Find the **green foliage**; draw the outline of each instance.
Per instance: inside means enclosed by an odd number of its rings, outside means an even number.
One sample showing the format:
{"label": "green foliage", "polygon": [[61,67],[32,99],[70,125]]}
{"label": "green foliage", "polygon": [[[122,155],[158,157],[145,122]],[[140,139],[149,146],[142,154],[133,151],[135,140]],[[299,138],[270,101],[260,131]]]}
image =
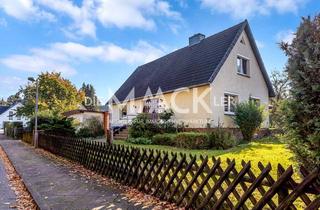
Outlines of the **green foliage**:
{"label": "green foliage", "polygon": [[228,149],[233,147],[237,145],[238,142],[237,141],[235,137],[232,133],[225,130],[219,127],[218,127],[209,134],[210,146],[210,148],[221,149]]}
{"label": "green foliage", "polygon": [[88,119],[85,121],[83,126],[79,128],[79,129],[76,134],[79,137],[85,138],[89,138],[93,137],[94,138],[99,137],[104,135],[104,129],[102,124],[97,118],[93,117],[89,119]]}
{"label": "green foliage", "polygon": [[99,103],[98,99],[96,95],[96,92],[93,86],[94,85],[88,84],[83,83],[81,88],[80,90],[85,94],[85,98],[83,102],[82,101],[82,105],[86,107],[86,109],[91,110],[97,110],[97,107]]}
{"label": "green foliage", "polygon": [[137,137],[139,138],[128,138],[127,141],[133,144],[145,145],[149,145],[153,143],[152,142],[149,138],[141,137]]}
{"label": "green foliage", "polygon": [[[59,73],[47,73],[42,73],[38,76],[39,88],[39,113],[44,116],[55,117],[61,117],[64,112],[72,110],[77,109],[79,104],[84,100],[84,94],[80,91],[78,91],[74,85],[68,80],[63,78]],[[18,114],[24,116],[30,117],[34,115],[35,100],[36,90],[36,86],[34,83],[30,83],[19,91],[23,98],[22,102],[24,106],[18,109]]]}
{"label": "green foliage", "polygon": [[159,126],[161,131],[165,133],[175,133],[177,130],[175,124],[171,120],[174,115],[174,113],[172,109],[168,109],[163,112],[159,114],[160,121]]}
{"label": "green foliage", "polygon": [[164,133],[162,134],[158,134],[154,136],[153,136],[152,140],[153,144],[160,145],[174,146],[175,144],[175,139],[177,135],[177,134],[168,133]]}
{"label": "green foliage", "polygon": [[210,143],[208,135],[205,133],[187,132],[182,132],[184,133],[179,133],[176,135],[175,142],[175,146],[182,148],[193,149],[207,149],[210,147]]}
{"label": "green foliage", "polygon": [[238,125],[245,141],[249,141],[252,139],[255,132],[260,126],[263,120],[263,112],[261,108],[262,107],[257,106],[253,101],[246,101],[248,102],[243,102],[236,105],[235,112],[234,121],[236,125]]}
{"label": "green foliage", "polygon": [[306,166],[310,168],[320,166],[320,136],[320,73],[319,69],[320,63],[320,13],[313,19],[309,18],[303,18],[301,23],[297,30],[296,35],[291,44],[286,43],[282,43],[281,46],[288,58],[288,62],[286,66],[286,70],[288,74],[291,88],[290,92],[291,96],[290,100],[287,104],[288,106],[285,113],[286,119],[286,128],[290,145],[300,161]]}
{"label": "green foliage", "polygon": [[160,131],[158,124],[152,121],[149,115],[142,113],[132,120],[132,124],[130,125],[129,132],[130,137],[134,138],[143,137],[150,138]]}
{"label": "green foliage", "polygon": [[[41,130],[47,133],[53,134],[54,135],[73,136],[75,133],[75,129],[73,125],[73,121],[74,120],[63,117],[58,117],[50,116],[52,117],[42,116],[38,116],[38,130]],[[29,126],[33,131],[34,127],[34,118],[31,118],[29,124]]]}
{"label": "green foliage", "polygon": [[282,106],[285,105],[285,101],[289,98],[289,79],[286,71],[281,72],[277,71],[273,71],[271,74],[271,82],[275,93],[275,97],[271,98],[271,102],[272,108],[270,112],[270,123],[272,127],[280,129],[283,129],[284,123],[284,114],[282,111]]}
{"label": "green foliage", "polygon": [[23,126],[22,122],[6,122],[5,121],[4,126],[5,135],[10,137],[16,139],[20,138],[22,133],[23,127]]}

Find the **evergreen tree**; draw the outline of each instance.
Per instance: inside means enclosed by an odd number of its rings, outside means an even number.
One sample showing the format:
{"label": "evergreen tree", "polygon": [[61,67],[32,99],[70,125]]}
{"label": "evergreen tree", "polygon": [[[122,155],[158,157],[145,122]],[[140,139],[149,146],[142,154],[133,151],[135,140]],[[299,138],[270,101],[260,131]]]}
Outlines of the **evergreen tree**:
{"label": "evergreen tree", "polygon": [[85,99],[82,103],[84,107],[89,110],[97,110],[97,106],[99,105],[99,102],[97,98],[95,90],[93,86],[94,85],[88,84],[83,83],[81,88],[80,90],[85,93]]}
{"label": "evergreen tree", "polygon": [[0,106],[6,106],[7,104],[7,102],[2,98],[0,101]]}
{"label": "evergreen tree", "polygon": [[313,18],[303,18],[301,23],[296,32],[296,36],[291,44],[285,43],[281,43],[281,47],[284,51],[288,58],[286,69],[289,78],[291,89],[291,97],[290,101],[285,112],[286,116],[286,125],[288,130],[290,143],[291,147],[301,162],[307,167],[312,168],[320,166],[320,14]]}

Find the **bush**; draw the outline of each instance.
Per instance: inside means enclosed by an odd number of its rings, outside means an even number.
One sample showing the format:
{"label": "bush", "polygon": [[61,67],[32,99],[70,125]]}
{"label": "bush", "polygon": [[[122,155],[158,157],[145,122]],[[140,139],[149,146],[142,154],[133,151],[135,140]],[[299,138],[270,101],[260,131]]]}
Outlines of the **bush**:
{"label": "bush", "polygon": [[129,129],[129,133],[130,137],[134,138],[143,137],[150,138],[160,131],[159,127],[157,123],[152,122],[149,115],[145,113],[142,113],[132,120],[132,123]]}
{"label": "bush", "polygon": [[168,109],[163,112],[159,114],[160,121],[159,126],[161,131],[165,133],[175,133],[177,129],[176,128],[175,124],[171,120],[174,115],[174,113],[172,109]]}
{"label": "bush", "polygon": [[78,130],[76,135],[79,137],[88,138],[92,137],[93,138],[94,138],[105,135],[104,134],[104,129],[102,124],[100,120],[94,117],[90,118],[85,121],[83,126]]}
{"label": "bush", "polygon": [[146,145],[151,145],[152,143],[152,141],[148,138],[143,137],[140,137],[136,138],[128,138],[127,141],[133,144]]}
{"label": "bush", "polygon": [[178,133],[176,136],[175,141],[175,146],[183,148],[192,149],[207,149],[210,147],[210,143],[208,135],[205,133],[186,132],[182,133]]}
{"label": "bush", "polygon": [[232,133],[222,129],[223,128],[217,128],[209,134],[210,146],[210,148],[221,149],[228,149],[234,147],[237,143],[237,141],[235,137]]}
{"label": "bush", "polygon": [[175,142],[175,137],[176,139],[177,134],[165,133],[163,134],[158,134],[154,136],[153,135],[152,142],[153,144],[160,145],[174,146]]}
{"label": "bush", "polygon": [[255,132],[260,126],[263,120],[263,115],[261,107],[257,106],[253,101],[249,101],[247,102],[243,102],[236,105],[235,112],[234,121],[236,125],[238,125],[245,141],[249,141],[252,139]]}
{"label": "bush", "polygon": [[[75,129],[73,125],[73,119],[57,117],[49,116],[39,116],[38,119],[38,130],[42,130],[46,133],[52,134],[55,135],[70,136],[74,136],[75,134]],[[29,128],[33,130],[34,128],[34,118],[31,118],[29,124]]]}

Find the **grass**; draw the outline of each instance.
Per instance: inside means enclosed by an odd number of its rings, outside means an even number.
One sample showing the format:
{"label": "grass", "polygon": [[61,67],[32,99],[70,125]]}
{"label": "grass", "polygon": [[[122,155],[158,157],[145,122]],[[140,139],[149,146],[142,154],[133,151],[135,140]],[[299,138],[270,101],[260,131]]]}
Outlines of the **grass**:
{"label": "grass", "polygon": [[119,144],[141,148],[150,149],[156,149],[165,151],[170,152],[174,152],[190,154],[199,156],[200,155],[206,155],[210,157],[219,157],[222,159],[224,168],[227,165],[225,160],[228,158],[231,159],[235,159],[236,163],[238,169],[242,168],[241,163],[242,160],[247,161],[251,161],[252,167],[253,172],[259,173],[258,164],[259,160],[263,165],[267,165],[270,161],[272,168],[271,175],[276,178],[277,165],[280,164],[285,168],[289,167],[291,165],[295,166],[297,165],[293,158],[294,156],[292,152],[287,148],[287,145],[281,142],[274,138],[265,138],[263,139],[254,141],[249,143],[241,144],[233,148],[226,150],[191,150],[173,147],[168,146],[156,145],[140,145],[132,144],[128,142],[118,140],[113,142],[116,144]]}

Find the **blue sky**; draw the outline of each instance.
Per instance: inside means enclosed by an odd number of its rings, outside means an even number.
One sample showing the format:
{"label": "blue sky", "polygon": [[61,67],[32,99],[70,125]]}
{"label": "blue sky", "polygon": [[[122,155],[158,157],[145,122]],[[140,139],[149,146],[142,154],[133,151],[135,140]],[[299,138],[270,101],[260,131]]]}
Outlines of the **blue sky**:
{"label": "blue sky", "polygon": [[152,60],[187,45],[189,36],[199,32],[209,36],[244,20],[248,20],[259,48],[266,67],[269,72],[274,69],[282,70],[287,59],[276,44],[282,40],[290,42],[302,16],[314,15],[320,11],[320,0],[189,0],[79,0],[75,1],[67,0],[0,0],[0,98],[5,98],[17,91],[20,85],[26,84],[27,76],[35,76],[42,71],[54,71],[62,72],[63,76],[69,79],[79,88],[83,82],[94,84],[98,96],[104,103],[113,91],[117,90],[137,66]]}

